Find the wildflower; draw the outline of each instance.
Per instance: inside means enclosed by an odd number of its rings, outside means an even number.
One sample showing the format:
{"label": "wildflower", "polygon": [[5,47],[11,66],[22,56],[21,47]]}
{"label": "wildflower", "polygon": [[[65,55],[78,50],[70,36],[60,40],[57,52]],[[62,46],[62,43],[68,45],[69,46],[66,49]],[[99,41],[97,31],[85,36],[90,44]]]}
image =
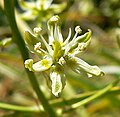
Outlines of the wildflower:
{"label": "wildflower", "polygon": [[[75,28],[75,32],[76,32],[73,38],[71,40],[71,29],[69,29],[69,33],[67,38],[65,41],[63,38],[60,27],[60,19],[58,16],[54,16],[50,18],[48,22],[48,40],[46,41],[42,35],[42,29],[37,27],[38,28],[34,28],[34,35],[29,32],[30,31],[25,31],[25,38],[29,49],[40,57],[41,60],[35,63],[34,64],[32,59],[25,60],[25,67],[34,72],[42,72],[46,74],[46,70],[50,74],[46,76],[48,77],[50,83],[51,83],[50,87],[52,91],[52,92],[55,96],[59,96],[59,94],[63,89],[66,83],[65,84],[66,76],[65,74],[66,70],[66,66],[71,69],[77,73],[79,73],[82,71],[87,72],[85,73],[89,76],[87,77],[92,77],[93,75],[98,76],[104,75],[103,74],[103,73],[99,68],[98,66],[92,66],[87,63],[81,59],[76,56],[78,54],[82,52],[86,49],[90,42],[91,38],[91,30],[89,30],[83,35],[79,36],[77,35],[81,33],[80,25]],[[39,35],[39,38],[36,37]],[[45,45],[45,49],[44,47]]]}
{"label": "wildflower", "polygon": [[66,2],[64,2],[60,4],[52,4],[53,0],[41,0],[31,1],[19,0],[19,2],[18,2],[20,6],[24,11],[21,15],[22,18],[26,20],[34,20],[36,19],[40,22],[48,20],[52,15],[57,14],[61,12],[65,9],[66,5],[67,5]]}

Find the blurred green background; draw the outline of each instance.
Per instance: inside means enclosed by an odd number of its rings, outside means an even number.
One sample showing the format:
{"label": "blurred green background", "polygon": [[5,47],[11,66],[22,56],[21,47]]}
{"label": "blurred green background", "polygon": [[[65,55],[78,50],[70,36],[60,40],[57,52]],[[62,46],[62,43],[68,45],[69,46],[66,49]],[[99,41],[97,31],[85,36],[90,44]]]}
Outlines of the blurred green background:
{"label": "blurred green background", "polygon": [[[32,29],[37,26],[41,25],[46,30],[46,23],[49,17],[52,15],[58,14],[61,19],[62,32],[65,39],[68,35],[68,31],[71,26],[73,33],[75,26],[80,25],[83,33],[87,31],[87,29],[91,29],[93,33],[92,35],[92,39],[91,43],[85,52],[80,54],[79,57],[86,61],[92,65],[97,65],[104,71],[105,75],[101,77],[97,77],[89,78],[83,75],[78,75],[72,72],[68,71],[67,76],[67,84],[61,95],[61,99],[70,99],[80,94],[87,93],[101,89],[115,80],[120,78],[120,0],[53,0],[52,4],[60,4],[65,2],[65,8],[61,8],[61,12],[57,13],[53,11],[42,11],[37,14],[41,15],[32,19],[25,19],[23,16],[25,10],[20,7],[19,1],[16,0],[15,4],[18,22],[18,26],[22,34],[25,29]],[[27,76],[24,70],[24,66],[21,57],[20,53],[16,45],[12,42],[6,44],[4,39],[10,39],[12,35],[11,28],[10,30],[9,24],[6,17],[4,13],[3,6],[2,4],[3,0],[1,0],[0,15],[0,102],[4,102],[13,104],[30,106],[38,104],[38,101],[27,78]],[[64,117],[120,117],[120,84],[119,84],[113,88],[118,91],[115,94],[114,92],[109,95],[103,96],[75,110],[66,113],[61,116]],[[23,112],[18,112],[10,110],[6,110],[0,109],[0,117],[36,117],[40,116],[39,114]],[[48,100],[52,100],[56,99],[51,93],[46,84],[44,77],[38,72],[36,75],[39,82],[40,86]],[[31,57],[37,59],[32,53],[30,53]],[[41,113],[41,117],[44,117],[45,115]],[[27,0],[30,2],[33,0]],[[66,108],[64,105],[62,108]],[[40,14],[43,13],[43,15]]]}

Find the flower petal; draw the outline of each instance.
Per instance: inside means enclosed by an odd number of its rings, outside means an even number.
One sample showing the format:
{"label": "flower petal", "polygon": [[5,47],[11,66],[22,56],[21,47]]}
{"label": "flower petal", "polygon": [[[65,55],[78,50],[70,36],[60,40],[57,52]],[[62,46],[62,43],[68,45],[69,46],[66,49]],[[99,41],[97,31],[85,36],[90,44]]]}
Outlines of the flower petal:
{"label": "flower petal", "polygon": [[48,22],[49,38],[49,44],[52,45],[55,40],[56,43],[56,41],[60,43],[63,43],[63,38],[61,32],[60,24],[60,20],[59,16],[56,15],[56,16],[51,17]]}
{"label": "flower petal", "polygon": [[29,2],[28,2],[24,0],[19,0],[19,2],[18,2],[21,8],[25,10],[31,9],[30,10],[35,8],[35,3],[31,1]]}
{"label": "flower petal", "polygon": [[[92,75],[100,76],[104,74],[99,67],[95,65],[96,66],[92,66],[87,63],[81,59],[76,57],[73,58],[75,59],[77,63],[79,68],[81,68],[85,71]],[[90,75],[89,74],[89,76],[90,76]]]}
{"label": "flower petal", "polygon": [[36,3],[37,8],[40,10],[47,10],[50,6],[51,5],[53,0],[37,0]]}
{"label": "flower petal", "polygon": [[69,56],[65,58],[67,65],[72,69],[78,73],[80,73],[81,70],[83,70],[88,74],[90,74],[87,76],[91,77],[93,75],[97,76],[101,76],[104,75],[104,74],[98,66],[92,66],[87,63],[81,59],[77,57],[71,56],[72,57]]}
{"label": "flower petal", "polygon": [[57,14],[61,12],[66,8],[67,4],[68,3],[64,2],[60,4],[52,4],[50,7],[51,10],[54,11],[55,14]]}
{"label": "flower petal", "polygon": [[91,38],[92,32],[89,28],[88,31],[88,33],[87,31],[84,35],[78,36],[75,40],[75,42],[80,42],[78,43],[82,42],[86,42]]}
{"label": "flower petal", "polygon": [[32,67],[34,71],[38,71],[39,72],[44,71],[50,68],[52,64],[52,59],[50,58],[46,58],[48,59],[44,59],[38,62],[34,63]]}
{"label": "flower petal", "polygon": [[58,74],[60,73],[53,71],[55,72],[51,72],[50,77],[50,78],[52,82],[52,87],[51,85],[52,91],[52,92],[57,98],[58,96],[58,94],[61,93],[61,92],[65,85],[65,74]]}

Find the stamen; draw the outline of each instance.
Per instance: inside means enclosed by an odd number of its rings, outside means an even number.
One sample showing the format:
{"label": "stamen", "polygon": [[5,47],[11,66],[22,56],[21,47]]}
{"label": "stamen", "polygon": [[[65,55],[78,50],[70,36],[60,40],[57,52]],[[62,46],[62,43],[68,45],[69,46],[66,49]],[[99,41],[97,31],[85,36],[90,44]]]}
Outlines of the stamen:
{"label": "stamen", "polygon": [[41,46],[41,42],[38,42],[38,44],[37,42],[35,46],[34,44],[34,49],[35,51],[40,50]]}
{"label": "stamen", "polygon": [[35,27],[33,30],[34,33],[37,34],[41,34],[42,30],[40,27]]}
{"label": "stamen", "polygon": [[66,62],[64,58],[62,56],[59,60],[59,63],[62,65],[64,65]]}
{"label": "stamen", "polygon": [[52,57],[53,51],[51,47],[46,41],[42,35],[40,35],[41,38],[47,49],[50,55],[51,55]]}
{"label": "stamen", "polygon": [[59,18],[58,16],[54,16],[50,18],[49,23],[58,22]]}
{"label": "stamen", "polygon": [[82,31],[80,27],[81,26],[76,26],[75,29],[76,33],[80,34]]}
{"label": "stamen", "polygon": [[64,42],[64,46],[65,45],[69,42],[71,35],[71,28],[69,28],[69,33],[67,38]]}
{"label": "stamen", "polygon": [[86,48],[86,43],[82,42],[83,43],[79,43],[78,46],[79,51],[84,51]]}

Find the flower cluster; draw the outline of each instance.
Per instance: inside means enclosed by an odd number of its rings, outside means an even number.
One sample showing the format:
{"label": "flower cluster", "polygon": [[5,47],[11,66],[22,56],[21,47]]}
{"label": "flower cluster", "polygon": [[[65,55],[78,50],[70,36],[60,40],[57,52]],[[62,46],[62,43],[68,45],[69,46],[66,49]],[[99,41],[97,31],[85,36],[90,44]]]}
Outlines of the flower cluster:
{"label": "flower cluster", "polygon": [[89,76],[87,77],[92,77],[93,75],[98,76],[102,75],[103,73],[99,68],[98,66],[92,66],[87,63],[76,56],[78,54],[82,52],[86,49],[90,42],[91,38],[91,30],[87,30],[89,31],[82,35],[80,35],[81,31],[80,26],[76,26],[75,31],[76,32],[72,39],[71,38],[71,29],[69,29],[69,33],[67,38],[65,39],[67,40],[63,40],[63,37],[61,33],[60,23],[60,19],[58,16],[54,16],[50,18],[48,22],[48,40],[45,40],[45,39],[42,34],[42,29],[40,28],[34,28],[34,34],[30,33],[29,31],[25,31],[25,38],[27,45],[30,50],[36,54],[37,54],[40,59],[41,60],[33,64],[33,59],[29,59],[25,61],[25,67],[34,72],[42,72],[46,74],[47,72],[47,75],[45,76],[49,77],[49,79],[51,83],[50,87],[52,92],[55,96],[58,96],[59,94],[63,89],[66,83],[65,84],[66,74],[65,76],[66,71],[66,67],[71,69],[76,72],[79,73],[82,71],[86,71],[84,72]]}

